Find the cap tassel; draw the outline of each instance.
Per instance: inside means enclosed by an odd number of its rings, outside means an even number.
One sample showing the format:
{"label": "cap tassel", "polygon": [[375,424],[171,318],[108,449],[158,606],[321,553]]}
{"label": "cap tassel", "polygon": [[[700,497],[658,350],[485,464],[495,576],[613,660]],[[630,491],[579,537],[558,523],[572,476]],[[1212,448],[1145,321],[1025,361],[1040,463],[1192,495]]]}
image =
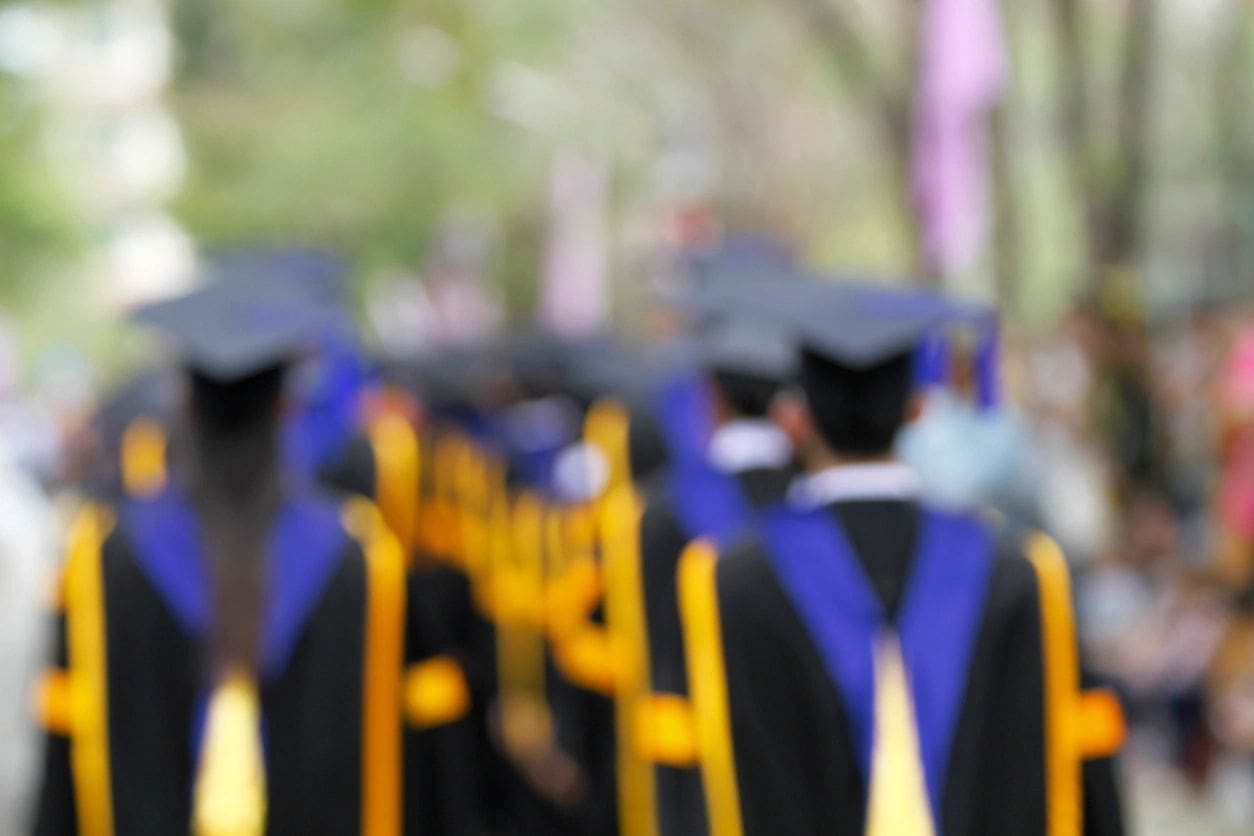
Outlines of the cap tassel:
{"label": "cap tassel", "polygon": [[1001,403],[1000,356],[1000,334],[995,320],[982,332],[977,345],[975,360],[975,378],[978,402],[981,409],[988,411],[996,409]]}
{"label": "cap tassel", "polygon": [[944,385],[948,378],[949,362],[949,348],[944,333],[934,332],[923,339],[916,350],[915,365],[916,384],[922,389]]}
{"label": "cap tassel", "polygon": [[255,679],[242,671],[236,670],[227,675],[211,695],[208,706],[204,744],[195,782],[192,831],[195,836],[261,836],[265,830],[267,799],[265,767],[260,736],[260,713],[258,692]]}

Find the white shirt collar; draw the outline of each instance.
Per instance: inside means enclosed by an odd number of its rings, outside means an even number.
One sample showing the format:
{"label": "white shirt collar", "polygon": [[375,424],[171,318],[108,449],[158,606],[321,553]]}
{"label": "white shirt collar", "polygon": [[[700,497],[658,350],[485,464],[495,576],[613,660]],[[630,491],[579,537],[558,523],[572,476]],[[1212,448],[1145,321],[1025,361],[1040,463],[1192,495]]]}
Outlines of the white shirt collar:
{"label": "white shirt collar", "polygon": [[917,498],[921,491],[921,480],[913,469],[899,461],[877,463],[840,465],[798,477],[790,487],[788,498],[792,504],[808,508],[815,508],[849,500],[910,499]]}
{"label": "white shirt collar", "polygon": [[708,446],[707,455],[710,462],[718,470],[728,473],[737,473],[760,468],[777,468],[786,466],[791,459],[792,449],[787,436],[769,421],[758,419],[739,419],[728,422],[714,431]]}

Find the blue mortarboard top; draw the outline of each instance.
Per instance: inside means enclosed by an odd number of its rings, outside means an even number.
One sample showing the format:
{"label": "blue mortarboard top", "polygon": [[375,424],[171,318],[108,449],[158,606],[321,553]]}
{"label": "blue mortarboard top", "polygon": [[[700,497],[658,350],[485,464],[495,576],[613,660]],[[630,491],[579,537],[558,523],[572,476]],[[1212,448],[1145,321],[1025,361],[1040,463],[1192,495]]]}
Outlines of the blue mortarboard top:
{"label": "blue mortarboard top", "polygon": [[834,280],[812,277],[782,288],[758,300],[763,316],[780,321],[801,349],[855,371],[869,369],[907,352],[916,352],[916,369],[920,384],[933,385],[943,382],[946,372],[947,329],[956,325],[974,328],[977,333],[977,366],[982,404],[991,405],[996,401],[997,316],[992,308],[956,299],[933,290],[877,284],[861,279]]}
{"label": "blue mortarboard top", "polygon": [[290,292],[309,304],[324,305],[330,308],[343,306],[346,296],[347,264],[341,256],[331,251],[311,246],[288,245],[250,247],[224,251],[214,255],[212,261],[224,280],[254,282],[268,286],[271,290]]}
{"label": "blue mortarboard top", "polygon": [[[773,293],[759,295],[754,301],[761,316],[783,327],[800,348],[832,362],[856,370],[870,368],[910,351],[928,336],[944,326],[969,316],[966,307],[937,292],[877,284],[863,280],[812,276],[798,282],[777,286]],[[741,299],[736,303],[744,306],[749,300]]]}
{"label": "blue mortarboard top", "polygon": [[790,254],[780,245],[768,239],[749,238],[731,238],[714,247],[689,254],[684,260],[682,273],[686,280],[672,300],[697,323],[741,313],[752,308],[742,304],[742,300],[750,299],[760,293],[767,294],[779,283],[789,281],[801,275],[800,269]]}
{"label": "blue mortarboard top", "polygon": [[348,310],[347,278],[348,270],[345,260],[334,252],[310,246],[291,245],[250,247],[221,252],[212,257],[209,277],[215,281],[243,285],[258,293],[274,298],[289,298],[292,302],[322,309],[325,315],[323,336],[325,349],[347,350],[357,342],[356,331]]}
{"label": "blue mortarboard top", "polygon": [[311,305],[298,303],[289,297],[262,292],[244,282],[213,282],[187,295],[141,308],[135,314],[136,320],[160,331],[170,340],[187,366],[219,382],[230,383],[288,361],[315,344],[328,325],[326,311]]}
{"label": "blue mortarboard top", "polygon": [[707,324],[693,338],[694,358],[702,368],[730,373],[781,381],[790,378],[797,368],[798,355],[795,346],[784,329],[760,318],[739,315],[723,317]]}
{"label": "blue mortarboard top", "polygon": [[782,285],[794,283],[802,274],[789,250],[776,240],[760,235],[736,234],[727,237],[713,247],[691,253],[687,261],[688,286],[677,300],[696,328],[690,340],[691,360],[703,368],[763,377],[783,379],[791,374],[796,365],[796,353],[789,337],[777,321],[761,316],[761,300],[777,293]]}

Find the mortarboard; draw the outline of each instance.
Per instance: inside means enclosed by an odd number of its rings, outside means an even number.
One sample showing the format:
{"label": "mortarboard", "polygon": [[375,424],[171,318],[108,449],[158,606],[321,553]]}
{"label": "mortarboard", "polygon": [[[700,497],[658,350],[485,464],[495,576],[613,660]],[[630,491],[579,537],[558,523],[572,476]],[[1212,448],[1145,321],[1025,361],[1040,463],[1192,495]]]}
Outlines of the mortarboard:
{"label": "mortarboard", "polygon": [[503,337],[498,347],[503,362],[512,378],[525,398],[535,398],[549,396],[560,392],[570,364],[572,354],[578,350],[580,344],[543,331],[528,330],[509,333]]}
{"label": "mortarboard", "polygon": [[784,380],[795,370],[796,352],[790,329],[785,326],[786,318],[763,316],[762,300],[785,298],[796,291],[802,274],[789,259],[777,256],[769,258],[723,260],[703,273],[678,302],[693,323],[694,331],[686,341],[687,360],[703,369],[777,380]]}
{"label": "mortarboard", "polygon": [[915,349],[927,335],[945,323],[951,312],[950,305],[938,296],[870,285],[864,282],[836,281],[812,278],[777,289],[776,293],[762,296],[757,302],[763,315],[778,322],[804,351],[835,364],[856,371],[865,370]]}
{"label": "mortarboard", "polygon": [[932,290],[878,285],[855,279],[838,282],[810,279],[785,288],[759,302],[763,315],[778,319],[794,338],[802,354],[802,381],[812,409],[826,428],[829,442],[846,452],[877,452],[887,447],[904,413],[909,390],[921,384],[942,382],[945,329],[955,325],[973,326],[987,333],[978,357],[981,401],[991,406],[995,373],[996,321],[990,309],[966,303]]}
{"label": "mortarboard", "polygon": [[151,326],[165,335],[175,347],[185,365],[219,383],[231,383],[288,361],[315,343],[326,327],[327,312],[315,306],[298,303],[292,299],[261,293],[246,283],[233,281],[212,283],[187,295],[142,308],[135,315],[137,321]]}
{"label": "mortarboard", "polygon": [[943,349],[946,329],[955,326],[971,327],[978,333],[981,355],[995,351],[997,318],[992,308],[961,300],[933,290],[874,283],[861,278],[825,278],[811,276],[797,282],[776,286],[773,292],[744,295],[750,288],[733,289],[742,296],[730,303],[741,307],[752,303],[763,318],[775,321],[791,335],[798,347],[825,360],[856,371],[869,369],[902,354],[917,351],[916,366],[923,384],[939,383],[943,378]]}
{"label": "mortarboard", "polygon": [[311,246],[290,245],[286,246],[258,246],[224,251],[216,254],[212,260],[214,271],[220,280],[262,284],[273,292],[290,292],[305,302],[330,307],[342,307],[346,291],[347,266],[343,258],[334,252]]}
{"label": "mortarboard", "polygon": [[738,315],[723,317],[707,324],[694,338],[695,358],[700,366],[709,370],[777,381],[786,380],[795,372],[798,357],[795,345],[783,328],[768,321]]}
{"label": "mortarboard", "polygon": [[742,292],[751,295],[759,284],[768,286],[773,282],[792,278],[798,274],[799,269],[789,249],[777,241],[765,236],[749,234],[732,234],[708,246],[688,250],[679,257],[675,272],[657,289],[659,301],[681,312],[690,320],[699,324],[710,318],[717,318],[729,313],[727,302],[738,295],[727,290],[744,285]]}
{"label": "mortarboard", "polygon": [[700,325],[729,316],[755,313],[754,301],[773,295],[783,288],[793,286],[805,276],[792,265],[763,265],[751,268],[729,268],[691,283],[673,299],[679,309],[693,322]]}
{"label": "mortarboard", "polygon": [[295,304],[319,308],[323,314],[321,339],[323,351],[356,353],[356,330],[347,306],[347,265],[343,258],[334,252],[310,246],[262,246],[223,251],[214,256],[206,272],[208,281],[235,285],[269,299],[290,301]]}

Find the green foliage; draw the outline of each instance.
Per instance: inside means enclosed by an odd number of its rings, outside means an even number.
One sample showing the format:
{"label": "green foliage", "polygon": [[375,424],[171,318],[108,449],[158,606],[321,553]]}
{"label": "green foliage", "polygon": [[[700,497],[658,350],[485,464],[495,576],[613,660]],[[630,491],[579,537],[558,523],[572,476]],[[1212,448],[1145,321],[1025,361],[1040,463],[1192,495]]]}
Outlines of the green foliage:
{"label": "green foliage", "polygon": [[83,233],[72,203],[58,188],[38,140],[39,110],[20,85],[10,79],[0,79],[0,304],[11,306],[31,305],[37,300],[37,291],[60,278],[57,272],[82,244]]}
{"label": "green foliage", "polygon": [[[517,7],[532,4],[432,3],[420,16],[399,3],[262,3],[237,1],[218,4],[212,19],[205,16],[202,4],[190,4],[177,23],[188,56],[174,98],[190,147],[192,175],[175,209],[196,237],[211,246],[266,240],[307,240],[335,246],[353,255],[363,268],[420,267],[436,232],[449,215],[481,218],[510,242],[528,241],[535,211],[542,211],[547,156],[531,136],[491,111],[495,67],[554,29],[543,4],[522,16]],[[449,51],[447,77],[428,83],[407,77],[406,61],[423,60],[405,51],[421,48],[423,36]],[[523,272],[514,259],[537,263],[538,251],[527,247],[511,252],[503,274]]]}

